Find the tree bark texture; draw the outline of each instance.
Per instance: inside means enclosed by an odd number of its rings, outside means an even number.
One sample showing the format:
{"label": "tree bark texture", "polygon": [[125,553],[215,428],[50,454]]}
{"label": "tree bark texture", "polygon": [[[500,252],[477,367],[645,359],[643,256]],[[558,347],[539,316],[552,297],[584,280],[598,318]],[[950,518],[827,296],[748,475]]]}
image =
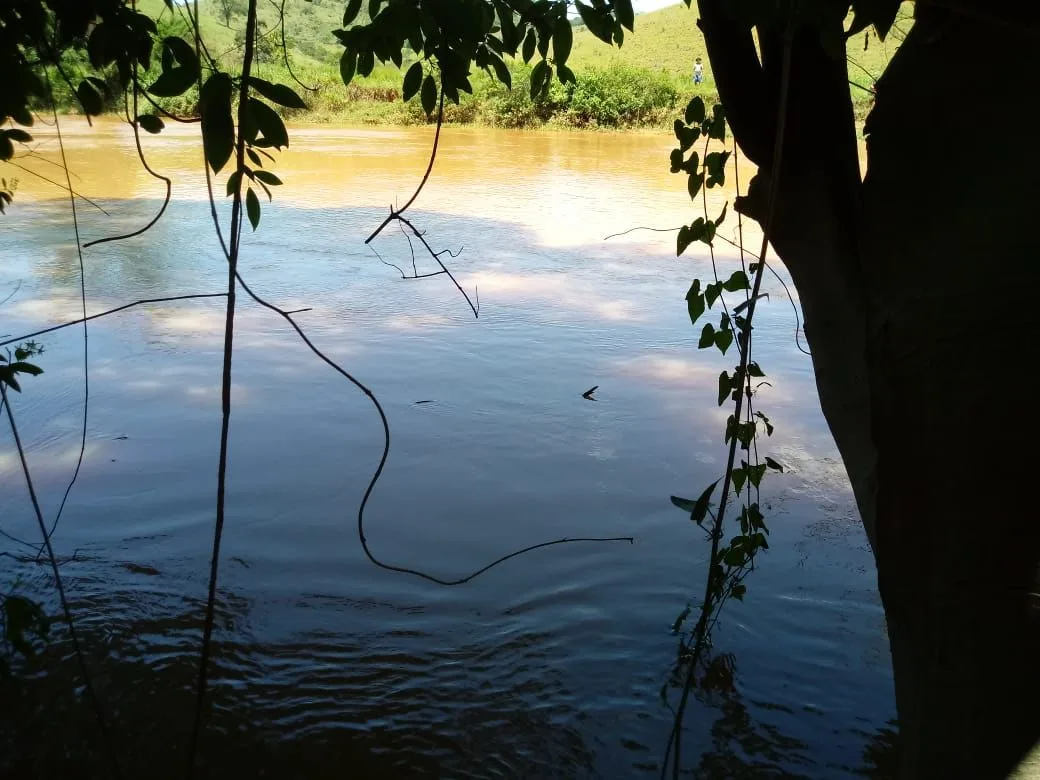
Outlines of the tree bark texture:
{"label": "tree bark texture", "polygon": [[877,86],[876,104],[867,122],[868,169],[860,180],[845,63],[828,55],[816,30],[800,29],[794,37],[782,167],[774,178],[769,143],[776,120],[781,32],[759,29],[760,59],[749,46],[751,32],[726,16],[724,0],[700,0],[701,22],[721,97],[737,139],[761,170],[740,210],[763,220],[761,191],[779,187],[771,240],[799,289],[822,407],[846,466],[875,555],[891,644],[904,771],[906,778],[1005,778],[1040,737],[1040,638],[1034,594],[1040,552],[1040,511],[1031,492],[1034,456],[1028,451],[1040,432],[1029,369],[1040,347],[1040,307],[1033,299],[1040,284],[1040,236],[1035,225],[1040,209],[1040,142],[1035,123],[1040,60],[1028,17],[1000,22],[1001,3],[962,3],[956,8],[921,5],[912,29]]}

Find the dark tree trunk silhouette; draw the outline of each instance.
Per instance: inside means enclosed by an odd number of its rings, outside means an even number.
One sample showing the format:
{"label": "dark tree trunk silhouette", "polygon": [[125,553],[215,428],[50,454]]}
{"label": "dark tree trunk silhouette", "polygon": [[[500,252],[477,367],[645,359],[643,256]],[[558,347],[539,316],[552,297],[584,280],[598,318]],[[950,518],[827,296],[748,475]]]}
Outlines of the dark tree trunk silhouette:
{"label": "dark tree trunk silhouette", "polygon": [[[1036,9],[996,3],[964,2],[918,6],[914,25],[877,86],[876,104],[867,121],[868,169],[861,178],[845,62],[827,54],[816,31],[798,30],[793,37],[787,130],[771,241],[793,278],[803,307],[821,404],[845,464],[875,557],[890,638],[905,777],[1004,779],[1040,738],[1040,640],[1034,598],[1040,539],[1027,448],[1040,430],[1030,403],[1033,392],[1025,376],[1040,337],[1040,309],[1031,299],[1040,280],[1040,240],[1033,226],[1039,202],[1034,184],[1040,173],[1033,105],[1040,78]],[[716,81],[738,143],[761,170],[738,209],[760,220],[769,183],[783,41],[782,30],[760,30],[761,60],[748,28],[728,16],[724,0],[699,0],[701,21]]]}

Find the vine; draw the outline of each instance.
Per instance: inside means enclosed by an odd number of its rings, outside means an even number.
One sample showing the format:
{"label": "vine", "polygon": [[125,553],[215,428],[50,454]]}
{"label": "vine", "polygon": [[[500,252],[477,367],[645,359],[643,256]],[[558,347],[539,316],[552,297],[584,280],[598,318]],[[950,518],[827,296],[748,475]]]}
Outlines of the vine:
{"label": "vine", "polygon": [[[744,581],[754,568],[757,555],[768,548],[769,530],[761,509],[761,483],[768,471],[784,472],[781,463],[759,453],[760,429],[769,437],[775,430],[769,418],[755,407],[755,397],[765,382],[765,373],[753,358],[753,322],[766,263],[776,187],[770,188],[760,251],[755,261],[745,266],[742,222],[738,228],[742,270],[735,271],[724,281],[719,279],[713,243],[718,227],[726,218],[726,205],[714,220],[709,216],[706,189],[724,186],[726,165],[732,154],[727,150],[710,152],[711,141],[726,142],[726,119],[722,105],[714,105],[709,115],[701,98],[693,98],[673,127],[679,146],[670,153],[671,172],[685,172],[691,201],[700,193],[703,215],[678,230],[676,252],[679,257],[696,241],[708,247],[714,281],[707,284],[695,278],[685,297],[692,326],[718,302],[721,309],[717,326],[705,322],[698,343],[698,349],[716,348],[723,356],[735,342],[739,360],[732,373],[723,370],[718,379],[718,406],[731,402],[734,410],[726,420],[724,440],[729,450],[725,472],[693,500],[672,495],[671,503],[689,514],[692,521],[704,530],[711,549],[695,627],[684,635],[683,628],[694,609],[689,603],[673,622],[672,632],[680,636],[677,667],[685,668],[679,704],[676,708],[660,776],[680,776],[682,724],[689,696],[695,685],[710,688],[719,670],[711,661],[712,632],[728,599],[743,600],[747,589]],[[775,139],[773,177],[779,172],[782,156],[791,46],[791,26],[785,36],[779,110]],[[725,518],[731,492],[740,505],[736,528],[727,542]],[[731,312],[724,294],[742,294],[743,299]],[[686,154],[704,136],[703,162],[696,151]],[[712,511],[712,498],[721,481],[717,510]],[[743,452],[736,466],[738,447]],[[667,698],[667,682],[661,696]]]}

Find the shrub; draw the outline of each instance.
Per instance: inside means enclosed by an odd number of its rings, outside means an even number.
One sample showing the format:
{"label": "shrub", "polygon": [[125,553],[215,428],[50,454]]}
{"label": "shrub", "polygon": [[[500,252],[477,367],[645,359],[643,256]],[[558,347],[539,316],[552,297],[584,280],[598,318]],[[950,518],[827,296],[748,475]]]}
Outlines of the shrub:
{"label": "shrub", "polygon": [[608,126],[612,127],[655,124],[676,110],[679,93],[671,76],[646,69],[626,66],[615,66],[609,69],[591,69],[577,73],[577,84],[562,85],[562,105],[557,111],[565,123],[575,126]]}

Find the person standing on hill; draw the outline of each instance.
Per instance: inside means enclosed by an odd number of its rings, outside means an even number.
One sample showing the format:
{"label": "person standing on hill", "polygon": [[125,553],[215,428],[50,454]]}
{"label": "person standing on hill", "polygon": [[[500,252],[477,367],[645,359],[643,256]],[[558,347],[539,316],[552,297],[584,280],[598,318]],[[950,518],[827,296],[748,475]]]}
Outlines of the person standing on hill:
{"label": "person standing on hill", "polygon": [[693,78],[694,84],[701,84],[703,80],[703,67],[701,58],[697,57],[695,61]]}

